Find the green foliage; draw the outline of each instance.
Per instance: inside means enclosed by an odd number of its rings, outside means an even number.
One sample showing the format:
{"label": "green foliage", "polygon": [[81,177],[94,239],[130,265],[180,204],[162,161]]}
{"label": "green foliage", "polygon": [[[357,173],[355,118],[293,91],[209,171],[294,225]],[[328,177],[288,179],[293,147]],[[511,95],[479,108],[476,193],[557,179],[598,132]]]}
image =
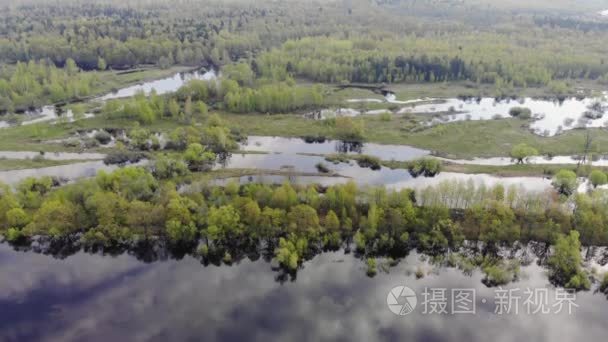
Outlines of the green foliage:
{"label": "green foliage", "polygon": [[96,181],[101,188],[107,191],[111,191],[119,194],[129,200],[150,200],[158,187],[158,182],[152,175],[141,168],[135,167],[126,167],[117,170],[110,174],[103,171],[99,172],[96,177]]}
{"label": "green foliage", "polygon": [[509,110],[509,114],[514,117],[516,117],[523,120],[526,120],[531,118],[532,113],[530,109],[525,107],[513,107]]}
{"label": "green foliage", "polygon": [[576,191],[577,187],[577,176],[573,171],[569,170],[560,170],[554,177],[552,183],[553,187],[561,194],[568,196],[572,195]]}
{"label": "green foliage", "polygon": [[38,62],[31,60],[26,63],[18,62],[12,72],[3,69],[0,73],[0,111],[26,110],[30,108],[39,107],[43,105],[82,98],[91,94],[91,89],[99,83],[97,75],[80,73],[71,60],[71,67],[60,69],[53,64],[42,60]]}
{"label": "green foliage", "polygon": [[548,261],[550,269],[550,277],[556,284],[578,290],[590,288],[590,283],[588,277],[582,269],[582,258],[580,254],[580,248],[579,233],[575,231],[571,231],[568,235],[559,235],[555,243],[553,253]]}
{"label": "green foliage", "polygon": [[413,177],[417,177],[421,175],[425,177],[433,177],[441,172],[441,163],[438,159],[432,158],[419,158],[408,163],[408,168],[409,172]]}
{"label": "green foliage", "polygon": [[359,120],[354,120],[349,117],[336,117],[335,122],[334,133],[337,139],[342,140],[348,142],[360,142],[365,139],[363,122]]}
{"label": "green foliage", "polygon": [[511,158],[515,159],[519,164],[524,163],[527,158],[530,157],[538,155],[538,151],[532,147],[529,146],[524,143],[520,143],[520,144],[515,145],[512,149],[510,154]]}
{"label": "green foliage", "polygon": [[594,188],[598,188],[597,187],[608,183],[608,176],[603,171],[599,170],[593,170],[589,175],[589,180],[594,187]]}
{"label": "green foliage", "polygon": [[505,261],[497,261],[491,260],[486,262],[482,266],[482,270],[485,276],[484,283],[490,286],[498,286],[505,285],[518,279],[520,266],[519,261],[515,260]]}
{"label": "green foliage", "polygon": [[377,264],[376,259],[372,258],[367,258],[366,262],[367,268],[367,275],[371,277],[375,276],[377,272]]}
{"label": "green foliage", "polygon": [[216,157],[214,153],[206,150],[202,145],[197,143],[189,144],[186,150],[183,154],[183,160],[187,163],[188,167],[191,171],[204,171],[210,169],[215,161]]}
{"label": "green foliage", "polygon": [[6,212],[7,223],[11,227],[20,228],[24,227],[30,222],[31,218],[23,209],[16,207]]}
{"label": "green foliage", "polygon": [[231,205],[228,205],[217,208],[211,208],[207,220],[207,235],[211,240],[228,242],[230,238],[238,238],[242,232],[242,226],[240,220],[241,220],[239,212]]}
{"label": "green foliage", "polygon": [[170,179],[187,175],[189,172],[188,164],[184,160],[163,155],[159,155],[154,162],[153,175],[158,179]]}

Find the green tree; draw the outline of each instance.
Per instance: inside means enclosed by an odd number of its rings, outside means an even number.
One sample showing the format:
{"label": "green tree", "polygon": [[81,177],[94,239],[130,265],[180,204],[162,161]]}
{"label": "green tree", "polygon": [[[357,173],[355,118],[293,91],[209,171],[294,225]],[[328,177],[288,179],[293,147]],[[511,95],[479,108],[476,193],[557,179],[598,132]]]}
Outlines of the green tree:
{"label": "green tree", "polygon": [[100,70],[106,70],[107,66],[105,59],[104,60],[101,56],[100,58],[99,56],[97,64],[97,69]]}
{"label": "green tree", "polygon": [[189,144],[183,155],[184,160],[188,164],[188,168],[193,171],[203,171],[207,170],[212,167],[216,157],[214,153],[206,150],[202,145],[197,143]]}
{"label": "green tree", "polygon": [[520,144],[514,146],[511,151],[510,156],[511,154],[511,158],[516,159],[519,164],[524,163],[525,160],[530,157],[538,155],[538,151],[532,147],[529,146],[524,143],[520,143]]}
{"label": "green tree", "polygon": [[558,285],[578,290],[583,289],[588,289],[590,285],[589,279],[582,269],[582,258],[580,252],[579,232],[575,231],[571,231],[568,235],[559,235],[554,246],[554,251],[548,261],[551,279]]}
{"label": "green tree", "polygon": [[561,169],[554,177],[552,183],[553,187],[561,194],[569,196],[575,192],[577,188],[577,176],[573,171],[569,170]]}
{"label": "green tree", "polygon": [[226,242],[239,237],[243,233],[240,215],[238,211],[231,205],[225,205],[218,208],[214,207],[210,209],[207,220],[208,227],[207,230],[207,236],[214,241],[222,241]]}
{"label": "green tree", "polygon": [[589,180],[595,189],[597,187],[605,184],[608,183],[608,177],[603,171],[599,170],[593,170],[589,175]]}

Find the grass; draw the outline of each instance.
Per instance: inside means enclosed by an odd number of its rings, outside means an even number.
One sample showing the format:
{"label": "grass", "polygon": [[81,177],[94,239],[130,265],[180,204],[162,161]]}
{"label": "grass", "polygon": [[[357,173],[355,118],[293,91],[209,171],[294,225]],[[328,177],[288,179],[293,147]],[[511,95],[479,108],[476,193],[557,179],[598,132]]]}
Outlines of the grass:
{"label": "grass", "polygon": [[0,159],[0,171],[29,169],[40,168],[55,166],[72,164],[87,161],[89,160],[58,160],[36,159]]}

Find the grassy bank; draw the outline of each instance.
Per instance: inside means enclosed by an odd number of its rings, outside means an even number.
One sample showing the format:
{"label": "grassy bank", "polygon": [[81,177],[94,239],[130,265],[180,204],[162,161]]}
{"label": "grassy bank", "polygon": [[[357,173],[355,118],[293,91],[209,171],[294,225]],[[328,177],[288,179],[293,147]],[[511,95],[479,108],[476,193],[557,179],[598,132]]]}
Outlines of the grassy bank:
{"label": "grassy bank", "polygon": [[14,170],[31,169],[49,167],[55,166],[72,164],[91,160],[58,160],[36,159],[0,159],[0,171]]}

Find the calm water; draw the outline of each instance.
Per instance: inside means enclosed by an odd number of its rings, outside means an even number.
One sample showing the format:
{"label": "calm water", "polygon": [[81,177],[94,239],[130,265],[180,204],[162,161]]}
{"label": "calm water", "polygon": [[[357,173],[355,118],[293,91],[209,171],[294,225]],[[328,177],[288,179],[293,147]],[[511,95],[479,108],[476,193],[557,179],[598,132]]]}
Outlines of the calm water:
{"label": "calm water", "polygon": [[[11,185],[15,185],[29,177],[46,177],[44,176],[54,177],[66,181],[71,181],[83,178],[93,177],[100,171],[112,172],[121,166],[115,165],[107,165],[101,160],[96,161],[89,161],[70,164],[33,169],[16,170],[0,171],[0,182]],[[133,165],[138,165],[142,166],[147,164],[147,161],[142,161]]]}
{"label": "calm water", "polygon": [[[379,171],[361,167],[355,162],[333,164],[333,163],[325,161],[324,157],[281,153],[271,153],[269,154],[234,154],[222,165],[218,165],[218,168],[238,169],[258,169],[260,173],[250,176],[241,177],[237,180],[242,183],[252,182],[281,183],[288,179],[299,184],[316,183],[326,185],[340,184],[350,181],[355,181],[359,186],[376,185],[382,185],[392,189],[411,188],[419,189],[446,181],[473,181],[476,185],[484,184],[490,186],[500,183],[507,187],[513,185],[524,188],[528,191],[544,191],[551,188],[551,180],[537,177],[510,177],[504,178],[486,174],[467,174],[443,172],[433,177],[412,177],[406,169],[393,169],[382,167]],[[330,169],[332,173],[343,177],[325,177],[295,176],[296,172],[307,173],[319,173],[315,165],[322,162]],[[269,175],[267,171],[293,171],[294,175],[288,176],[277,176]],[[222,180],[221,184],[227,182]]]}
{"label": "calm water", "polygon": [[[394,104],[408,105],[396,110],[400,114],[409,113],[432,114],[437,115],[431,118],[430,124],[436,124],[450,122],[470,120],[491,120],[499,118],[510,118],[509,111],[512,107],[520,106],[529,108],[535,118],[530,127],[536,135],[551,136],[570,129],[590,127],[606,127],[608,123],[608,116],[595,119],[588,119],[583,117],[583,113],[589,110],[589,106],[599,101],[604,107],[604,115],[608,104],[607,98],[588,98],[582,99],[568,98],[563,101],[553,100],[546,100],[529,98],[498,100],[492,98],[470,99],[465,100],[453,98],[447,99],[418,99],[406,101],[398,101],[393,93],[387,93],[385,100],[373,99],[353,99],[346,101],[353,103],[363,102],[378,103],[386,102]],[[387,110],[362,111],[350,108],[340,108],[336,110],[325,110],[321,112],[322,117],[343,116],[355,116],[363,114],[379,114]]]}
{"label": "calm water", "polygon": [[[505,118],[510,117],[509,110],[513,107],[519,106],[529,108],[537,119],[531,123],[530,128],[538,135],[554,135],[562,131],[582,127],[605,127],[608,123],[608,116],[593,120],[582,118],[584,112],[588,111],[590,105],[594,103],[596,99],[587,98],[581,100],[570,98],[563,101],[552,101],[527,98],[516,100],[505,100],[499,101],[493,98],[483,98],[479,101],[472,100],[448,99],[441,103],[415,105],[401,110],[402,113],[408,112],[429,114],[434,113],[443,113],[440,118],[435,118],[434,123],[470,120],[490,120],[496,118]],[[603,105],[608,104],[603,99]]]}
{"label": "calm water", "polygon": [[105,95],[98,99],[102,101],[133,96],[138,93],[142,92],[147,95],[154,89],[159,95],[175,91],[187,82],[194,79],[205,80],[212,80],[217,78],[216,70],[212,69],[206,72],[201,72],[197,71],[191,72],[178,73],[170,77],[147,82],[120,89],[116,92]]}
{"label": "calm water", "polygon": [[294,154],[300,153],[315,154],[325,154],[342,153],[371,155],[384,160],[408,161],[428,155],[429,151],[416,148],[404,145],[384,145],[371,143],[355,144],[332,140],[327,140],[320,142],[308,143],[302,139],[296,138],[289,138],[262,136],[249,136],[246,143],[241,144],[240,149],[246,151],[259,151],[264,152]]}
{"label": "calm water", "polygon": [[[524,295],[519,304],[519,312],[498,316],[495,312],[495,289],[485,287],[481,282],[482,275],[475,271],[470,277],[455,269],[435,268],[419,260],[419,256],[412,254],[387,273],[381,272],[374,278],[366,277],[364,262],[342,252],[324,253],[305,263],[293,281],[278,282],[278,274],[266,261],[246,259],[232,266],[203,266],[199,260],[187,256],[180,260],[170,259],[146,264],[127,254],[113,257],[79,253],[62,260],[29,252],[16,252],[4,244],[0,246],[0,341],[295,341],[508,341],[565,341],[602,340],[608,332],[605,320],[608,314],[608,303],[603,295],[590,292],[578,293],[572,313],[528,315],[523,305]],[[425,289],[472,289],[476,291],[476,314],[423,314],[423,293]],[[402,285],[408,286],[417,293],[417,308],[407,316],[395,316],[387,307],[387,297],[392,288]],[[555,290],[549,285],[543,268],[532,264],[522,268],[524,276],[518,282],[508,285],[504,289],[548,288],[549,304],[554,304]],[[420,267],[429,275],[417,281],[413,274]]]}

